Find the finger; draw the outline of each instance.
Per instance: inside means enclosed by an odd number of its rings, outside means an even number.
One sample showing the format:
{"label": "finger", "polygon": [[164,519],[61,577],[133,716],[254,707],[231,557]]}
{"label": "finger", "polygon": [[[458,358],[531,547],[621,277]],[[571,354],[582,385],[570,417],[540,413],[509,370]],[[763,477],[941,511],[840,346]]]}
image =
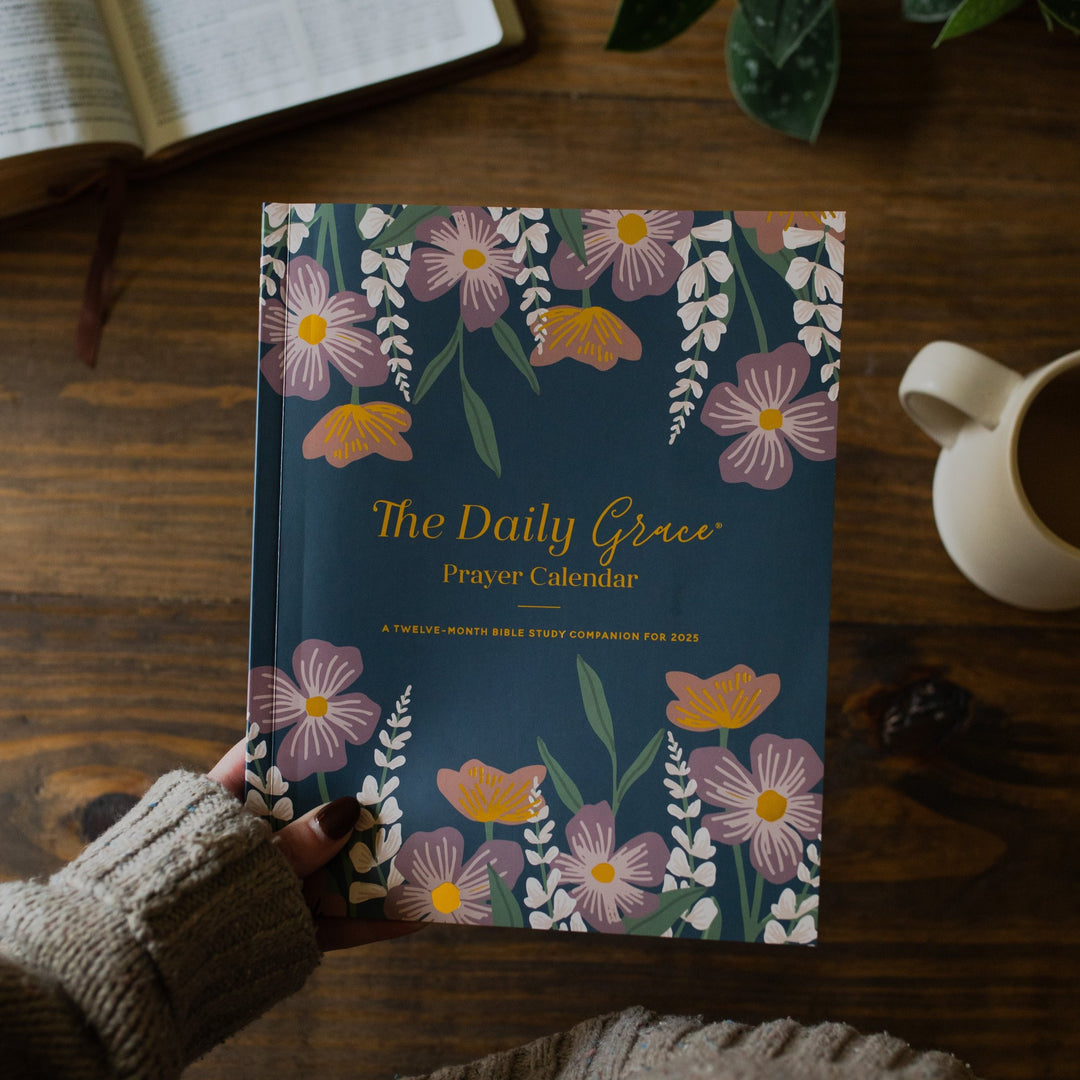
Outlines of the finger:
{"label": "finger", "polygon": [[404,936],[422,929],[425,924],[419,922],[381,921],[358,918],[334,917],[321,917],[316,922],[316,940],[322,951],[350,948]]}
{"label": "finger", "polygon": [[246,765],[246,740],[240,740],[229,749],[226,753],[208,772],[209,778],[218,782],[238,798],[242,797],[244,785],[244,777]]}
{"label": "finger", "polygon": [[361,811],[361,806],[354,797],[344,796],[311,811],[276,833],[272,839],[299,877],[304,878],[322,866],[342,848],[352,833]]}

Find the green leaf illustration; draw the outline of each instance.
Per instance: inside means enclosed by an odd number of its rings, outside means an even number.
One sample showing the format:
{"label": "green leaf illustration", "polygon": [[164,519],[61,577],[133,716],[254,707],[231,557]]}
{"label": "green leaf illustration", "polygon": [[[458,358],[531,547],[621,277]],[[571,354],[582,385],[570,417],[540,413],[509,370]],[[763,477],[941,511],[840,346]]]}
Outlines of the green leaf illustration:
{"label": "green leaf illustration", "polygon": [[583,264],[587,263],[587,256],[585,246],[581,210],[553,209],[550,212],[554,226],[560,237]]}
{"label": "green leaf illustration", "polygon": [[473,389],[466,376],[463,361],[459,366],[463,403],[467,424],[478,456],[497,476],[501,476],[501,464],[494,426],[488,409],[478,393]]}
{"label": "green leaf illustration", "polygon": [[598,675],[579,655],[577,659],[577,667],[582,699],[589,724],[608,750],[614,763],[616,753],[613,722],[602,683]]}
{"label": "green leaf illustration", "polygon": [[1052,29],[1055,21],[1065,28],[1075,33],[1080,33],[1080,0],[1039,0],[1039,5],[1047,21],[1048,28]]}
{"label": "green leaf illustration", "polygon": [[540,394],[540,388],[537,378],[516,334],[504,320],[500,319],[492,327],[492,332],[495,340],[502,350],[524,376],[535,393]]}
{"label": "green leaf illustration", "polygon": [[739,0],[748,30],[776,67],[783,67],[818,21],[833,7],[834,0]]}
{"label": "green leaf illustration", "polygon": [[711,923],[701,935],[703,940],[720,940],[723,920],[721,911],[718,906],[714,917]]}
{"label": "green leaf illustration", "polygon": [[819,19],[784,66],[778,68],[756,41],[741,8],[736,8],[729,23],[725,47],[729,84],[736,101],[747,114],[777,131],[811,142],[815,141],[835,90],[839,69],[839,25],[836,10],[832,6],[826,16]]}
{"label": "green leaf illustration", "polygon": [[493,920],[495,926],[523,928],[524,924],[523,914],[517,900],[510,889],[495,870],[492,864],[488,864],[487,868]]}
{"label": "green leaf illustration", "polygon": [[664,739],[664,729],[660,728],[620,779],[615,795],[615,802],[612,808],[614,813],[630,788],[650,767]]}
{"label": "green leaf illustration", "polygon": [[623,923],[628,934],[636,935],[659,936],[672,927],[681,914],[693,906],[707,890],[701,886],[694,886],[684,889],[677,889],[661,894],[658,908],[648,915],[634,919],[624,918]]}
{"label": "green leaf illustration", "polygon": [[420,223],[434,216],[449,217],[450,210],[444,206],[432,206],[413,204],[405,207],[396,218],[376,239],[372,246],[379,250],[399,246],[413,242],[415,238],[415,230]]}
{"label": "green leaf illustration", "polygon": [[934,43],[935,47],[945,41],[982,28],[997,20],[1018,6],[1022,0],[963,0],[951,15]]}
{"label": "green leaf illustration", "polygon": [[656,47],[672,39],[687,28],[712,6],[715,0],[622,0],[606,45],[608,49],[623,51],[640,51]]}
{"label": "green leaf illustration", "polygon": [[584,804],[583,799],[577,786],[550,752],[542,738],[538,736],[537,741],[539,752],[558,795],[571,814],[577,814]]}
{"label": "green leaf illustration", "polygon": [[903,7],[903,16],[907,21],[926,23],[945,21],[959,5],[963,0],[904,0]]}
{"label": "green leaf illustration", "polygon": [[418,404],[451,360],[461,344],[463,333],[463,321],[459,319],[454,331],[446,345],[440,352],[426,367],[419,381],[413,397],[413,403]]}
{"label": "green leaf illustration", "polygon": [[[756,237],[756,230],[752,228],[741,228],[742,236],[755,255],[760,261],[768,266],[782,278],[785,279],[791,263],[795,257],[795,252],[784,248],[777,252],[767,254],[762,252]],[[730,280],[725,285],[731,284]]]}

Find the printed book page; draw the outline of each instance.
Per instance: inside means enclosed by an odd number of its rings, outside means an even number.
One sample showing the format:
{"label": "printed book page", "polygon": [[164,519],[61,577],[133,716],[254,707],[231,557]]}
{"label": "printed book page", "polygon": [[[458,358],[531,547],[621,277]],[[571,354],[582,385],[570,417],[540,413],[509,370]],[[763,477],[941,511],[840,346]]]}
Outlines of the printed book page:
{"label": "printed book page", "polygon": [[23,0],[0,0],[0,159],[89,143],[139,143],[140,139],[94,0],[54,0],[49,4],[28,3]]}
{"label": "printed book page", "polygon": [[189,0],[181,5],[171,0],[99,0],[133,103],[148,154],[223,127],[465,58],[500,44],[503,32],[493,0],[292,0]]}

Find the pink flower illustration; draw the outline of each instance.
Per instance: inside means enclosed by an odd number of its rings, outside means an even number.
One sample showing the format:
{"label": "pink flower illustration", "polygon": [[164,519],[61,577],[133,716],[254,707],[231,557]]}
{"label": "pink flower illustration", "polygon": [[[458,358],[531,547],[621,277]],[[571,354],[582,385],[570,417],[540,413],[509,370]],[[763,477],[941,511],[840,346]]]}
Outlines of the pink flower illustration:
{"label": "pink flower illustration", "polygon": [[340,648],[319,639],[307,639],[295,649],[292,660],[296,683],[282,670],[269,666],[252,669],[249,680],[249,717],[264,732],[291,729],[278,746],[275,761],[283,777],[290,780],[301,780],[317,771],[328,772],[343,768],[347,764],[346,744],[361,745],[375,732],[381,708],[364,693],[341,693],[357,680],[363,668],[360,651],[351,647]]}
{"label": "pink flower illustration", "polygon": [[676,699],[667,705],[667,717],[673,724],[692,731],[705,731],[723,728],[736,729],[747,725],[775,699],[780,690],[780,678],[775,674],[757,676],[747,665],[737,665],[727,671],[704,679],[685,672],[674,671],[667,673],[666,680]]}
{"label": "pink flower illustration", "polygon": [[565,358],[572,358],[602,371],[612,369],[619,359],[638,360],[642,353],[642,344],[638,337],[623,320],[605,309],[593,306],[585,308],[558,306],[546,310],[535,323],[533,331],[539,342],[529,358],[533,367],[553,364]]}
{"label": "pink flower illustration", "polygon": [[459,770],[439,769],[437,776],[438,789],[450,803],[466,817],[477,822],[499,822],[505,824],[520,824],[528,821],[545,803],[541,796],[533,797],[533,788],[545,779],[548,770],[542,765],[529,765],[507,774],[476,759],[471,759],[463,764]]}
{"label": "pink flower illustration", "polygon": [[364,297],[357,293],[345,291],[330,295],[328,274],[320,264],[308,256],[290,258],[281,290],[281,301],[269,298],[261,308],[260,341],[273,345],[260,362],[260,370],[277,393],[312,400],[324,397],[330,386],[329,367],[332,363],[352,386],[375,386],[387,380],[389,371],[377,336],[368,330],[358,329],[354,324],[374,318],[375,311]]}
{"label": "pink flower illustration", "polygon": [[323,458],[338,469],[373,454],[397,461],[412,460],[412,450],[401,434],[411,426],[411,416],[406,410],[394,404],[383,402],[371,402],[364,404],[348,404],[335,407],[315,425],[304,439],[302,446],[303,457],[310,459]]}
{"label": "pink flower illustration", "polygon": [[642,833],[616,849],[614,816],[608,802],[583,806],[567,825],[565,834],[572,853],[557,856],[553,865],[560,872],[562,883],[578,883],[570,892],[586,922],[597,930],[608,932],[624,932],[623,917],[635,918],[649,914],[659,906],[659,894],[643,891],[662,883],[669,852],[662,838],[655,832]]}
{"label": "pink flower illustration", "polygon": [[698,794],[708,804],[724,808],[724,812],[703,816],[702,823],[714,840],[732,846],[750,840],[750,863],[766,880],[776,885],[788,881],[796,874],[803,850],[803,838],[814,839],[821,832],[822,796],[808,791],[823,778],[823,763],[812,747],[802,739],[785,739],[773,734],[762,734],[750,746],[751,771],[747,771],[729,749],[716,747],[697,748],[689,756],[690,777],[697,782]]}
{"label": "pink flower illustration", "polygon": [[791,228],[803,230],[822,230],[827,211],[736,211],[734,215],[736,223],[743,228],[754,228],[760,250],[766,254],[776,253],[784,247],[784,231]]}
{"label": "pink flower illustration", "polygon": [[520,845],[508,840],[487,840],[467,862],[463,863],[464,841],[459,831],[451,827],[444,827],[431,832],[415,832],[403,842],[393,864],[406,880],[389,890],[385,904],[385,914],[389,919],[467,924],[491,924],[493,919],[490,901],[489,864],[511,890],[525,865]]}
{"label": "pink flower illustration", "polygon": [[460,307],[465,326],[470,331],[494,325],[508,308],[509,297],[503,278],[515,276],[520,269],[511,249],[506,247],[491,215],[478,207],[455,208],[450,219],[435,217],[422,222],[416,229],[416,240],[434,246],[414,248],[411,262],[405,281],[414,296],[421,301],[434,300],[460,284]]}
{"label": "pink flower illustration", "polygon": [[612,267],[612,290],[621,301],[632,301],[646,295],[661,295],[673,286],[684,267],[684,260],[671,245],[689,235],[693,222],[693,213],[683,211],[610,209],[581,211],[587,260],[584,264],[565,242],[561,243],[551,261],[551,281],[561,289],[584,289],[593,285],[608,267]]}
{"label": "pink flower illustration", "polygon": [[793,469],[792,447],[809,460],[821,461],[832,460],[836,453],[837,403],[822,392],[794,399],[808,377],[811,362],[805,348],[797,343],[788,343],[768,353],[745,355],[737,364],[738,386],[723,382],[713,387],[702,410],[702,422],[720,436],[738,436],[724,451],[718,461],[722,478],[728,483],[745,482],[762,489],[778,489],[789,481]]}

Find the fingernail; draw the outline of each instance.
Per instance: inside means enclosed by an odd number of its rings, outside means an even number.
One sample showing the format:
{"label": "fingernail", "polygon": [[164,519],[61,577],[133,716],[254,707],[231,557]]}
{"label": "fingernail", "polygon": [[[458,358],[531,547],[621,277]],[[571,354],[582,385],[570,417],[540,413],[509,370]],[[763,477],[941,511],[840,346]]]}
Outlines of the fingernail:
{"label": "fingernail", "polygon": [[312,820],[313,827],[327,839],[333,841],[339,840],[350,833],[358,820],[361,808],[360,803],[353,797],[345,796],[334,800],[321,808]]}

